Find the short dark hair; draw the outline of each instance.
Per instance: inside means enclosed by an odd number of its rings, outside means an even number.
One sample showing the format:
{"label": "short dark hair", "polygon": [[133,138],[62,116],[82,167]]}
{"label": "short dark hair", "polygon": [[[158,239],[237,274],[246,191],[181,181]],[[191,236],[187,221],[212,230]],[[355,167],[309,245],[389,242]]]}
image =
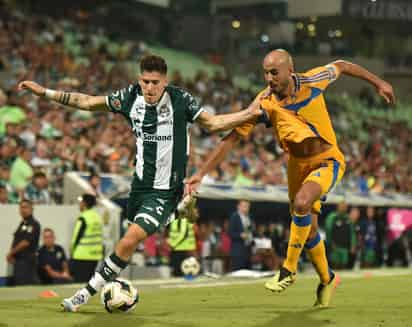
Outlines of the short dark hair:
{"label": "short dark hair", "polygon": [[54,234],[54,230],[48,227],[47,227],[43,229],[43,233],[49,232],[53,234]]}
{"label": "short dark hair", "polygon": [[31,200],[27,199],[22,199],[19,204],[21,205],[21,204],[25,203],[31,206],[32,208],[33,206],[33,202]]}
{"label": "short dark hair", "polygon": [[89,209],[95,206],[96,204],[96,197],[94,195],[85,193],[81,197],[82,200],[88,209]]}
{"label": "short dark hair", "polygon": [[143,74],[144,71],[151,72],[158,72],[164,75],[168,74],[167,73],[167,66],[166,62],[162,57],[154,55],[145,55],[140,61],[140,69]]}
{"label": "short dark hair", "polygon": [[40,171],[35,173],[34,174],[32,178],[34,179],[41,178],[47,178],[46,174]]}

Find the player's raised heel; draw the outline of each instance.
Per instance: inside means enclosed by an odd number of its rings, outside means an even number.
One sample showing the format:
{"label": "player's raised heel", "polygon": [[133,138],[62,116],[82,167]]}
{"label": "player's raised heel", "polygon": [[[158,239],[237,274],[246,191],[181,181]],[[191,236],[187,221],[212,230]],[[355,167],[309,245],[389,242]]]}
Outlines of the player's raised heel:
{"label": "player's raised heel", "polygon": [[338,276],[337,275],[333,273],[333,275],[331,279],[327,285],[324,285],[320,283],[317,288],[316,293],[317,298],[314,304],[314,307],[319,308],[325,308],[329,307],[332,296],[337,285]]}
{"label": "player's raised heel", "polygon": [[279,293],[283,291],[288,287],[293,284],[296,279],[296,273],[293,273],[282,267],[278,273],[271,279],[266,282],[265,284],[265,288],[273,292],[277,292]]}
{"label": "player's raised heel", "polygon": [[61,304],[62,307],[65,312],[77,312],[81,306],[87,303],[90,296],[87,292],[88,291],[78,290],[72,297],[64,299]]}

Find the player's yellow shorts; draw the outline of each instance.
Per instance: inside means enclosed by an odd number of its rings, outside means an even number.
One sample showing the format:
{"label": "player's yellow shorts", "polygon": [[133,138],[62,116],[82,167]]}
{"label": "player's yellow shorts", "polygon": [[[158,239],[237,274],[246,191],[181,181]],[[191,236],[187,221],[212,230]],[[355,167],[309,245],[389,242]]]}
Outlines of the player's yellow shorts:
{"label": "player's yellow shorts", "polygon": [[311,181],[315,182],[321,186],[322,192],[320,199],[313,204],[312,211],[315,213],[320,213],[321,205],[321,201],[325,200],[327,195],[341,179],[345,170],[345,165],[344,156],[337,147],[332,147],[332,148],[320,154],[311,157],[299,158],[291,156],[289,157],[288,166],[288,190],[290,202],[290,208],[293,208],[293,200],[303,184],[306,182]]}

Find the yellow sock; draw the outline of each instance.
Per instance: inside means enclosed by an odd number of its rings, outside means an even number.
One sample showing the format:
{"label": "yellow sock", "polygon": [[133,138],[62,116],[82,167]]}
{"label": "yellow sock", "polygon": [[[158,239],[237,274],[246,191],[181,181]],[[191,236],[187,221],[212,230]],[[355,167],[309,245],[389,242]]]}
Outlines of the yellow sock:
{"label": "yellow sock", "polygon": [[324,242],[320,236],[318,232],[317,235],[314,239],[308,241],[305,245],[305,249],[318,274],[320,278],[321,283],[325,285],[329,283],[331,275],[331,271],[328,264]]}
{"label": "yellow sock", "polygon": [[284,262],[283,267],[292,272],[296,272],[297,270],[298,261],[304,245],[309,235],[311,227],[311,214],[300,216],[295,214],[292,218],[289,241],[288,243],[287,256]]}

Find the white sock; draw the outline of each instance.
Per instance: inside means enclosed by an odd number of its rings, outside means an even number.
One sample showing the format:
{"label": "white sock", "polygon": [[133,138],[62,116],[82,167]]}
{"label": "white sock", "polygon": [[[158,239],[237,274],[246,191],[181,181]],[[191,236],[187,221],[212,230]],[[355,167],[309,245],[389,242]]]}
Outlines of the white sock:
{"label": "white sock", "polygon": [[[88,284],[89,285],[97,292],[99,292],[107,282],[102,276],[100,273],[96,271],[93,276],[90,280]],[[90,293],[89,290],[88,293]]]}

